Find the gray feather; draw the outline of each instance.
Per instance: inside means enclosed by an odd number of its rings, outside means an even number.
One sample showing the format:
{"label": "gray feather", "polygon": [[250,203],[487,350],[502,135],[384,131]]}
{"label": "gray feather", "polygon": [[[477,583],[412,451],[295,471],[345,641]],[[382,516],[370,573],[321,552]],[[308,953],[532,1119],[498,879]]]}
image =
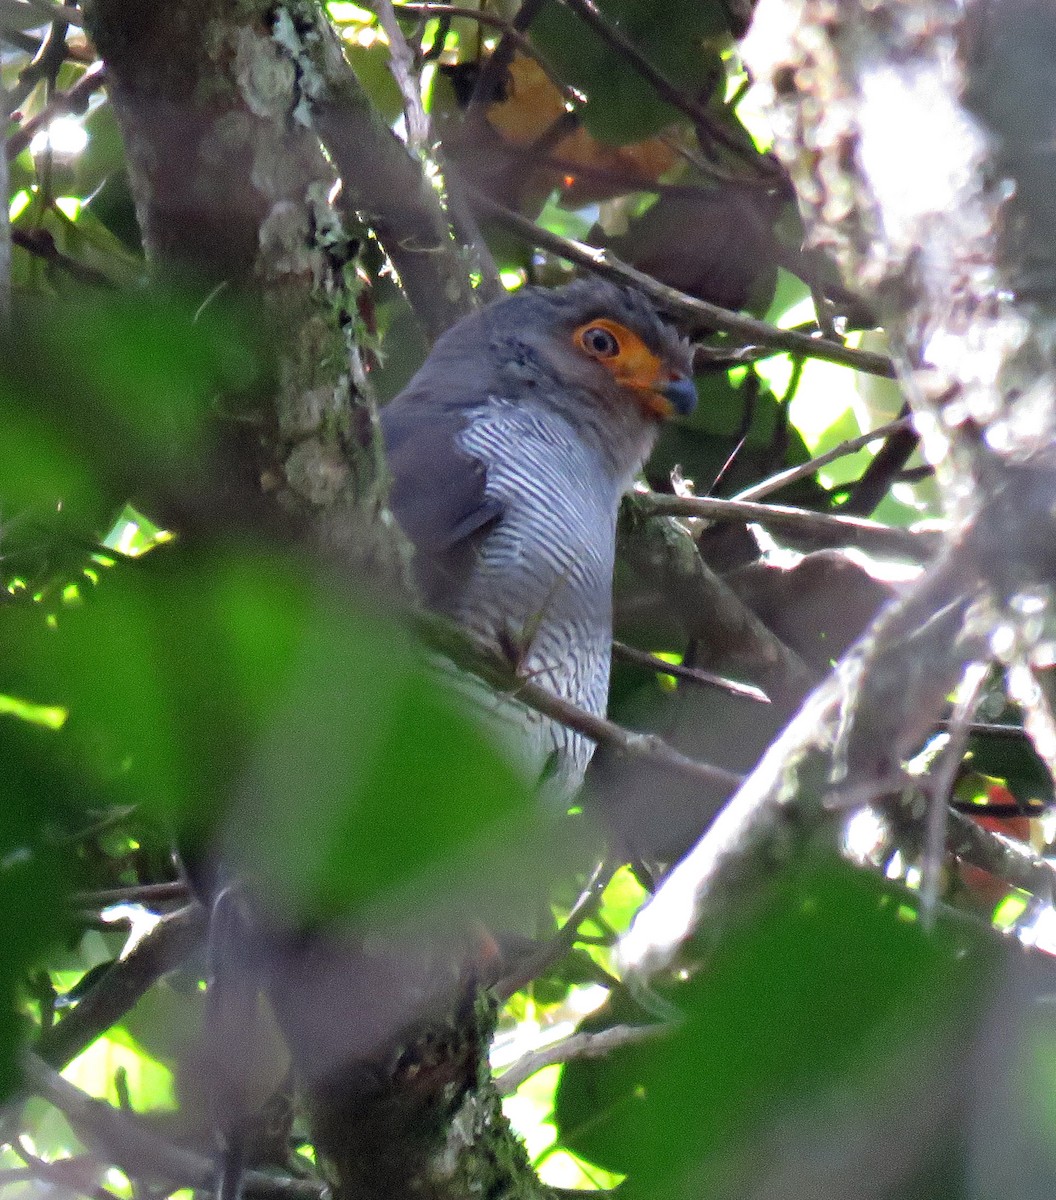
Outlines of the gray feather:
{"label": "gray feather", "polygon": [[[391,508],[416,548],[416,568],[424,599],[494,645],[521,647],[520,673],[582,708],[601,716],[605,712],[610,668],[615,524],[619,501],[651,447],[657,425],[618,392],[606,369],[576,350],[571,333],[584,323],[602,315],[631,327],[656,354],[680,370],[688,369],[688,349],[639,294],[593,279],[551,291],[527,288],[464,319],[439,339],[419,373],[381,415],[392,477]],[[565,798],[579,785],[594,748],[589,740],[464,676],[459,685],[504,733],[519,760],[535,776],[551,761],[555,769],[547,787]]]}

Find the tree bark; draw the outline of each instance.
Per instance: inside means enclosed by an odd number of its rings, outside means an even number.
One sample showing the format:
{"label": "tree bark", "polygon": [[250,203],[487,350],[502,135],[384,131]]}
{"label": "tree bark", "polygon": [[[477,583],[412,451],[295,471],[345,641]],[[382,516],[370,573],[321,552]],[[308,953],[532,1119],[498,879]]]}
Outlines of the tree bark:
{"label": "tree bark", "polygon": [[[261,330],[262,363],[252,387],[220,404],[222,452],[193,497],[165,492],[162,520],[205,536],[232,522],[276,533],[275,514],[285,516],[280,533],[313,541],[328,561],[354,573],[403,579],[402,544],[385,512],[385,478],[376,431],[376,410],[363,368],[352,221],[362,213],[384,244],[427,332],[434,335],[474,304],[467,259],[457,248],[433,185],[364,98],[321,11],[313,3],[203,0],[144,6],[131,0],[92,0],[85,17],[106,68],[111,98],[124,138],[130,179],[147,255],[157,278],[191,290],[193,308],[222,302]],[[494,1012],[468,988],[441,988],[422,998],[369,988],[385,965],[319,937],[306,949],[281,932],[268,966],[271,1000],[306,1086],[314,1136],[342,1198],[547,1196],[503,1115],[487,1064]],[[379,1026],[391,1030],[393,1007],[409,1019],[399,1034],[371,1037],[369,1011],[389,1005]],[[341,1042],[346,1029],[364,1035],[355,1053]]]}
{"label": "tree bark", "polygon": [[832,839],[847,808],[889,797],[905,786],[904,764],[942,714],[950,693],[973,664],[990,664],[1005,673],[1042,760],[1056,766],[1056,730],[1040,670],[1051,662],[1051,604],[1056,581],[1056,449],[1056,333],[1051,236],[1056,159],[1050,133],[1056,106],[1056,13],[1038,0],[964,6],[951,0],[762,0],[744,50],[776,122],[776,148],[793,176],[810,238],[835,252],[846,279],[864,291],[881,318],[953,525],[945,551],[900,603],[883,613],[814,694],[719,818],[638,919],[623,947],[626,959],[650,969],[665,963],[683,938],[818,839]]}

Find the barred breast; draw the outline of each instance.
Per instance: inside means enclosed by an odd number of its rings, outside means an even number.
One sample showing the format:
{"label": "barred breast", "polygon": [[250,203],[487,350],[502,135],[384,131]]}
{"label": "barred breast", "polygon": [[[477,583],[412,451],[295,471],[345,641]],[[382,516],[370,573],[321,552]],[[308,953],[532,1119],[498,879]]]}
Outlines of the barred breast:
{"label": "barred breast", "polygon": [[[612,636],[612,583],[617,505],[625,481],[613,479],[601,456],[559,415],[549,410],[491,398],[467,423],[458,438],[464,450],[487,465],[487,495],[502,504],[504,517],[481,542],[475,567],[453,615],[480,636],[522,648],[521,674],[585,710],[603,716],[607,702]],[[567,795],[579,786],[594,749],[592,741],[507,698],[487,698],[493,720],[509,728],[526,767],[537,772],[546,765],[552,789]]]}

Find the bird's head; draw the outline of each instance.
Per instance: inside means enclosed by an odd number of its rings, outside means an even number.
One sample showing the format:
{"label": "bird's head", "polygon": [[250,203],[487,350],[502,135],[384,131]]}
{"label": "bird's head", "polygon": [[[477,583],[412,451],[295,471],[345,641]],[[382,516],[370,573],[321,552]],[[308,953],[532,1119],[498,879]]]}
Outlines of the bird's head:
{"label": "bird's head", "polygon": [[614,477],[623,481],[640,467],[664,418],[689,414],[696,402],[689,343],[664,321],[643,293],[596,278],[586,278],[552,290],[526,286],[458,322],[437,341],[424,365],[403,394],[406,402],[438,403],[449,412],[475,411],[491,399],[545,407],[559,414],[596,445],[610,463]]}
{"label": "bird's head", "polygon": [[554,290],[527,288],[492,307],[493,336],[510,348],[515,368],[525,379],[534,374],[542,385],[551,384],[558,395],[598,406],[611,417],[633,416],[652,424],[693,411],[697,399],[691,376],[690,346],[665,322],[643,293],[596,278],[587,278]]}

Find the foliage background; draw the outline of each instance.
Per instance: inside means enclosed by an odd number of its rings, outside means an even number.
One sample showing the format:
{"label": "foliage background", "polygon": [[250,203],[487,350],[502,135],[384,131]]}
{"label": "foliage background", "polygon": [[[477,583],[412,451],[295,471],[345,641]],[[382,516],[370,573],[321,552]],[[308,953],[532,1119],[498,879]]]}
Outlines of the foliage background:
{"label": "foliage background", "polygon": [[[1011,948],[1051,941],[1043,812],[1052,784],[996,671],[980,689],[974,725],[944,787],[880,805],[882,820],[831,818],[646,985],[616,951],[649,889],[696,840],[727,796],[604,746],[584,811],[569,823],[540,813],[497,749],[439,687],[392,600],[406,563],[384,516],[369,414],[407,382],[436,332],[467,307],[504,289],[565,281],[590,244],[680,293],[670,305],[699,346],[696,415],[666,430],[646,474],[654,498],[680,492],[674,468],[703,496],[726,498],[879,428],[866,446],[805,470],[777,499],[804,512],[760,541],[729,516],[693,530],[693,551],[784,650],[776,673],[753,624],[744,644],[707,637],[716,597],[643,527],[687,538],[668,517],[626,510],[617,590],[618,638],[674,667],[711,668],[770,691],[774,712],[624,658],[614,675],[610,716],[731,771],[748,772],[803,696],[928,554],[922,533],[892,541],[812,520],[813,514],[866,517],[898,529],[945,517],[933,473],[906,429],[874,298],[847,289],[830,254],[806,248],[792,180],[771,152],[770,113],[737,48],[751,14],[730,3],[524,3],[518,8],[334,3],[205,14],[229,41],[254,120],[280,114],[267,172],[309,205],[311,238],[266,259],[246,161],[235,154],[198,230],[183,193],[212,186],[192,111],[154,112],[129,56],[162,96],[195,58],[205,6],[154,6],[143,19],[103,2],[86,11],[35,0],[1,0],[0,63],[8,108],[3,353],[0,369],[0,979],[1,1187],[15,1195],[57,1190],[103,1198],[170,1193],[211,1179],[228,1104],[241,1114],[247,1191],[319,1196],[318,1124],[288,1076],[298,1041],[253,993],[251,1032],[219,1048],[207,998],[227,985],[204,948],[205,917],[193,894],[219,855],[248,883],[270,919],[297,927],[354,928],[393,957],[503,962],[496,991],[525,968],[494,931],[550,948],[504,1000],[491,1053],[496,1072],[541,1065],[540,1047],[565,1047],[503,1102],[539,1177],[501,1169],[496,1189],[613,1188],[626,1195],[954,1195],[1041,1194],[1054,1172],[1049,961]],[[983,832],[959,857],[929,852],[923,813],[946,805],[1016,820],[998,827],[1032,843],[1015,861]],[[312,77],[309,9],[333,31],[351,68],[341,129],[360,157],[343,160]],[[444,236],[436,276],[413,260],[400,172],[411,169]],[[366,977],[347,989],[346,1009],[369,1026],[375,994],[392,1007],[379,1043],[421,1017],[410,993]],[[924,769],[942,761],[952,733],[927,725],[912,748]],[[338,1058],[325,1019],[311,1046],[312,1060]],[[398,1156],[405,1129],[395,1121],[370,1128]],[[294,76],[316,115],[302,120],[284,90]],[[238,58],[253,35],[273,39],[273,57]],[[61,1081],[120,1110],[116,1125]],[[309,430],[291,395],[327,411]]]}

